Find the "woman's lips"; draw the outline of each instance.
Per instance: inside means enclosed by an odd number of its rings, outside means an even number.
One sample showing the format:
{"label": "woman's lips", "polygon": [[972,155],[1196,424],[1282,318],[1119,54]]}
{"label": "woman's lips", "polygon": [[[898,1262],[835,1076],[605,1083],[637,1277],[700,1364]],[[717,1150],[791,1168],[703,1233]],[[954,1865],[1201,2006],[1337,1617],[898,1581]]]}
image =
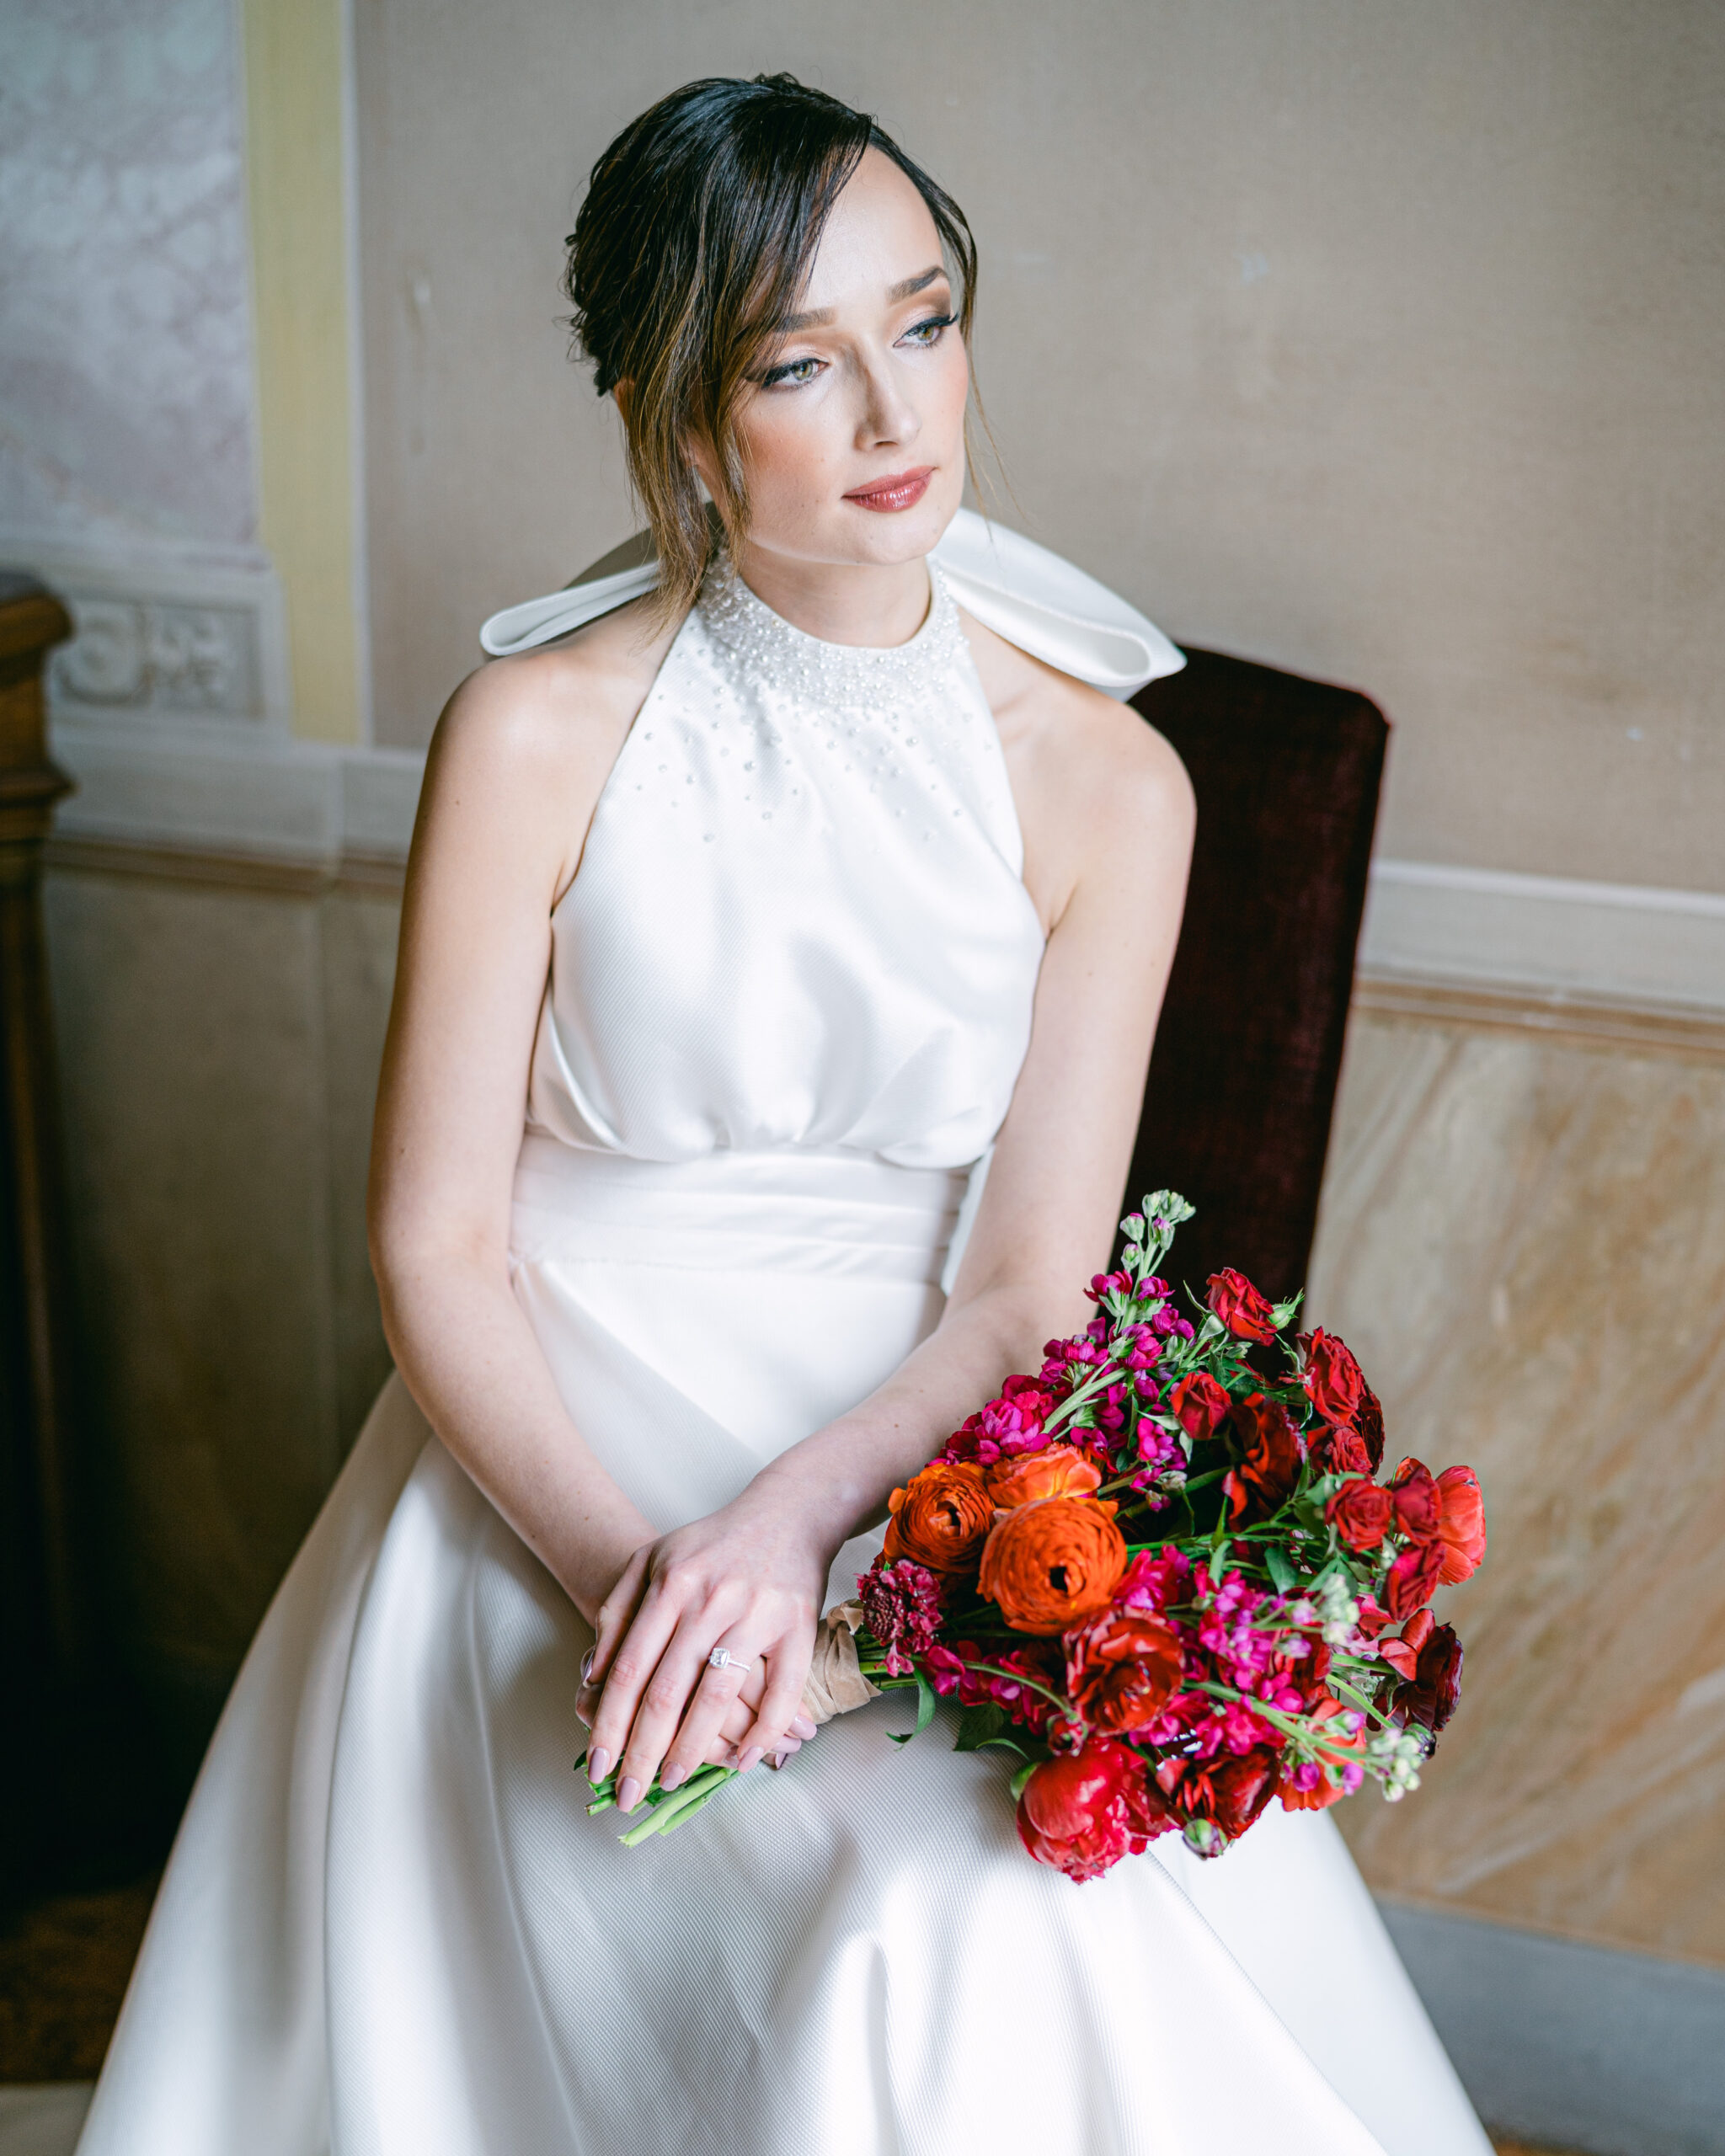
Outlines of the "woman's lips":
{"label": "woman's lips", "polygon": [[916,504],[926,491],[935,467],[922,467],[889,476],[847,493],[844,499],[870,510],[891,513],[905,510]]}

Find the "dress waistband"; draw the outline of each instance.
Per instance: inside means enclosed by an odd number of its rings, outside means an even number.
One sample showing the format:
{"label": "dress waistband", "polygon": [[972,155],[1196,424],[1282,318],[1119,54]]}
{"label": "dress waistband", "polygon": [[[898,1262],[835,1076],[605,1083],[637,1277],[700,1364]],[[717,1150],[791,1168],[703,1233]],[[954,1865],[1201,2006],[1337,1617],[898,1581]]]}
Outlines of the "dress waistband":
{"label": "dress waistband", "polygon": [[531,1131],[524,1138],[515,1177],[510,1251],[516,1262],[594,1262],[702,1270],[796,1272],[937,1283],[968,1184],[969,1171],[905,1167],[862,1154],[818,1151],[718,1152],[670,1164],[575,1147]]}

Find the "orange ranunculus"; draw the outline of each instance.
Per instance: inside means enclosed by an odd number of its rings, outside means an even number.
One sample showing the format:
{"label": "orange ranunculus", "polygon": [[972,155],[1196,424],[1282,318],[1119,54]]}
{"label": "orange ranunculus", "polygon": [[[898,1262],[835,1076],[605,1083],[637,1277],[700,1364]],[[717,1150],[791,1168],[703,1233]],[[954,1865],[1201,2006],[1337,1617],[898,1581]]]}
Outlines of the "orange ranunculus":
{"label": "orange ranunculus", "polygon": [[1001,1459],[985,1471],[986,1490],[996,1508],[1011,1508],[1047,1497],[1088,1495],[1099,1488],[1103,1479],[1102,1470],[1094,1461],[1070,1445],[1052,1444],[1041,1450]]}
{"label": "orange ranunculus", "polygon": [[982,1556],[978,1593],[997,1604],[1008,1625],[1038,1636],[1055,1636],[1098,1611],[1108,1603],[1127,1565],[1127,1547],[1114,1518],[1115,1505],[1087,1497],[1055,1497],[1020,1505],[1007,1511],[989,1535]]}
{"label": "orange ranunculus", "polygon": [[1484,1557],[1487,1542],[1482,1495],[1477,1476],[1469,1466],[1455,1466],[1446,1470],[1436,1478],[1439,1509],[1439,1535],[1445,1550],[1439,1578],[1443,1584],[1455,1584],[1470,1577]]}
{"label": "orange ranunculus", "polygon": [[967,1571],[975,1563],[991,1524],[994,1505],[985,1489],[982,1470],[974,1463],[936,1461],[916,1475],[905,1488],[892,1492],[884,1548],[889,1562],[905,1558],[943,1575]]}

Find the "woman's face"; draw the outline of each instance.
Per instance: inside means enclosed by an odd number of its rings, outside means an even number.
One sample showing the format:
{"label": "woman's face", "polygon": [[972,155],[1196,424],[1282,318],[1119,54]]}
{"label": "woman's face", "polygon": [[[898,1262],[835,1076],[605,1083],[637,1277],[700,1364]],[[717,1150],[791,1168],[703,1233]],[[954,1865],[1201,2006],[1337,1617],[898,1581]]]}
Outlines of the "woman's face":
{"label": "woman's face", "polygon": [[964,418],[969,385],[968,354],[953,318],[953,299],[933,220],[916,187],[889,158],[871,149],[838,197],[824,229],[793,326],[760,364],[739,408],[735,432],[750,489],[749,548],[793,563],[892,565],[928,553],[960,504],[964,477]]}

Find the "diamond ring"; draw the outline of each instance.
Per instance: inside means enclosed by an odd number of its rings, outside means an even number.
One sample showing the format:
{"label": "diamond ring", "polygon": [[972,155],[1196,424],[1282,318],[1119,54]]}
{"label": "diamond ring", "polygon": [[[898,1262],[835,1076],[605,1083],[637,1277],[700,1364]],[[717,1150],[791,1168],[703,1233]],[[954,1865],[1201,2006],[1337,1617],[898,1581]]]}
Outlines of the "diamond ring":
{"label": "diamond ring", "polygon": [[747,1674],[754,1665],[740,1660],[722,1646],[712,1650],[707,1657],[708,1666],[718,1672],[733,1668],[741,1674]]}

